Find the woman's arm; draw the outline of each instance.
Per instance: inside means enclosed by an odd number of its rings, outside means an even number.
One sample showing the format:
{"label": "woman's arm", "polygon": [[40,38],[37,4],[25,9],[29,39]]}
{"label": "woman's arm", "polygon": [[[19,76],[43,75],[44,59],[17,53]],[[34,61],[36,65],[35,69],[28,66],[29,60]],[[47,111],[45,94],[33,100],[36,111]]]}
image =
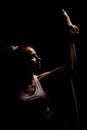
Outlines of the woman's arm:
{"label": "woman's arm", "polygon": [[56,77],[58,78],[62,76],[63,78],[67,71],[68,73],[66,74],[72,74],[72,72],[74,69],[76,62],[76,51],[75,46],[74,37],[79,34],[79,28],[75,25],[73,24],[67,12],[63,9],[61,9],[61,14],[63,18],[64,21],[63,21],[65,25],[66,32],[68,37],[66,38],[69,38],[67,45],[68,44],[67,48],[68,47],[67,51],[68,50],[67,54],[68,52],[67,58],[68,56],[67,61],[68,59],[67,63],[69,63],[67,65],[63,67],[59,67],[52,70],[48,72],[46,72],[42,74],[41,73],[38,77],[40,80],[46,77],[53,77],[51,78]]}
{"label": "woman's arm", "polygon": [[69,59],[68,64],[67,68],[69,68],[72,72],[74,70],[76,63],[77,58],[76,55],[76,49],[75,45],[76,43],[75,39],[79,34],[79,28],[75,25],[73,24],[67,12],[63,9],[61,10],[62,12],[62,14],[65,20],[64,20],[66,27],[66,32],[67,30],[66,34],[67,32],[67,37],[68,41],[67,39],[68,45],[68,53],[67,57],[68,55],[68,61]]}
{"label": "woman's arm", "polygon": [[64,68],[66,67],[58,67],[50,71],[42,73],[43,74],[38,75],[38,79],[41,80],[45,78],[49,78],[53,80],[54,78],[58,78],[56,79],[61,78],[62,75],[64,75],[66,69]]}

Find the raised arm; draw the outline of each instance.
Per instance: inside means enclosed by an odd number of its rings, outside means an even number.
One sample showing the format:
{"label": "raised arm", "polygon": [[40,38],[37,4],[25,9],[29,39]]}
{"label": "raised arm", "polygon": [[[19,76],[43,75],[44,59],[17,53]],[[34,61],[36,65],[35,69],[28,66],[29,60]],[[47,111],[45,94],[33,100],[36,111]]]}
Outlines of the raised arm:
{"label": "raised arm", "polygon": [[68,64],[69,62],[68,67],[73,71],[74,70],[76,63],[76,58],[77,60],[76,53],[76,46],[75,48],[76,41],[75,40],[76,38],[79,34],[79,28],[75,25],[73,24],[67,12],[63,9],[61,10],[62,12],[62,14],[64,18],[64,22],[65,22],[67,34],[68,44],[68,51],[69,49],[68,54],[68,61],[69,59]]}
{"label": "raised arm", "polygon": [[76,56],[75,41],[75,37],[78,36],[79,32],[79,28],[75,25],[73,24],[67,12],[63,9],[61,9],[61,14],[63,19],[62,19],[65,26],[64,27],[66,28],[64,28],[66,35],[67,40],[68,38],[67,42],[68,46],[66,47],[68,47],[67,51],[68,49],[67,55],[68,53],[67,57],[68,61],[66,62],[69,63],[65,65],[67,66],[61,67],[56,68],[51,71],[43,73],[44,74],[39,75],[39,79],[43,79],[45,76],[48,77],[52,75],[52,77],[58,77],[56,78],[62,77],[59,75],[62,75],[63,77],[64,73],[69,72],[68,74],[70,74],[74,69],[76,62]]}

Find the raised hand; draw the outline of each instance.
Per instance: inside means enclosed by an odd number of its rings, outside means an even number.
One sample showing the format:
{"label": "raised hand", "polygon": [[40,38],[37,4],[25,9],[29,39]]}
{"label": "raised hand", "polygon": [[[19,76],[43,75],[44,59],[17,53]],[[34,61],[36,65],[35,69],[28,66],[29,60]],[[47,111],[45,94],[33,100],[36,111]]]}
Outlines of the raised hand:
{"label": "raised hand", "polygon": [[68,26],[68,31],[72,34],[79,34],[79,28],[75,25],[72,24]]}
{"label": "raised hand", "polygon": [[79,27],[78,29],[77,25],[74,25],[71,20],[67,12],[63,9],[61,11],[64,18],[64,20],[68,33],[73,35],[74,34],[79,34]]}

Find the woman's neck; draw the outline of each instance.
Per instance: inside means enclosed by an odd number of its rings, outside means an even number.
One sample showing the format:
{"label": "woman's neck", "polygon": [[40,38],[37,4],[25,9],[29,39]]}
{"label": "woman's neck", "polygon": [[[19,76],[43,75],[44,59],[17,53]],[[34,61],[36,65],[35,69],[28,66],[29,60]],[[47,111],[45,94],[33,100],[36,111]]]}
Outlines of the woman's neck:
{"label": "woman's neck", "polygon": [[30,95],[32,95],[35,91],[35,84],[34,75],[30,76],[29,76],[28,80],[23,84],[22,83],[22,88],[24,92]]}

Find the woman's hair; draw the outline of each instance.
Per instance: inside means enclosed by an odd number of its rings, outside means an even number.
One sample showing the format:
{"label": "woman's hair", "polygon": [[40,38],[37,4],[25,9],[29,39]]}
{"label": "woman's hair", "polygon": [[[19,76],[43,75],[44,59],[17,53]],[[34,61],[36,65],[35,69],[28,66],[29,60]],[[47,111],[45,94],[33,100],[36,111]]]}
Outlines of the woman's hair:
{"label": "woman's hair", "polygon": [[13,77],[13,79],[20,78],[24,73],[25,75],[25,71],[26,73],[28,69],[30,64],[29,63],[29,55],[26,50],[27,47],[29,47],[33,48],[32,45],[9,45],[5,47],[3,51],[2,61],[2,65],[1,67],[2,71],[6,78],[8,78],[12,80]]}
{"label": "woman's hair", "polygon": [[[26,57],[27,54],[27,49],[29,46],[30,48],[34,48],[32,45],[29,44],[26,44],[26,45],[15,45],[13,44],[13,45],[9,45],[5,47],[3,52],[4,55],[3,55],[5,60],[10,58],[11,61],[13,59],[14,60],[15,57],[17,60],[19,58],[21,59],[21,56],[23,58],[23,56]],[[26,54],[26,55],[25,54]],[[22,59],[23,60],[23,59]]]}

